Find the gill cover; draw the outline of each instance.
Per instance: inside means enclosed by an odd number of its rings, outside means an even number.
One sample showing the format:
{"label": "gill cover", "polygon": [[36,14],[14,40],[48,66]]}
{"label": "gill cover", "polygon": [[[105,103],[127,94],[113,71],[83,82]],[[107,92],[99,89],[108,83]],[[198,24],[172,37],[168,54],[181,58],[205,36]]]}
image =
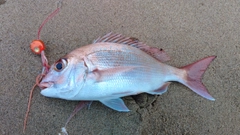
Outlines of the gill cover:
{"label": "gill cover", "polygon": [[84,64],[84,60],[78,61],[76,60],[72,57],[68,58],[62,58],[60,59],[52,65],[48,73],[43,79],[40,84],[40,85],[49,86],[43,90],[42,89],[41,94],[47,97],[58,98],[69,100],[74,100],[74,96],[76,96],[79,92],[83,86],[85,82],[85,76],[87,69],[87,68]]}

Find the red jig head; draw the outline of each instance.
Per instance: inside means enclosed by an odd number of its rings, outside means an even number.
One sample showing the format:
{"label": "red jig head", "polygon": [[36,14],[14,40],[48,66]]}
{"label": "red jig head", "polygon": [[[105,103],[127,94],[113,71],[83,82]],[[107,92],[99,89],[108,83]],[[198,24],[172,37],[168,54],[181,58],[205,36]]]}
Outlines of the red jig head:
{"label": "red jig head", "polygon": [[45,49],[45,45],[43,41],[39,40],[33,40],[30,45],[31,51],[36,54],[40,55],[42,51],[46,50]]}

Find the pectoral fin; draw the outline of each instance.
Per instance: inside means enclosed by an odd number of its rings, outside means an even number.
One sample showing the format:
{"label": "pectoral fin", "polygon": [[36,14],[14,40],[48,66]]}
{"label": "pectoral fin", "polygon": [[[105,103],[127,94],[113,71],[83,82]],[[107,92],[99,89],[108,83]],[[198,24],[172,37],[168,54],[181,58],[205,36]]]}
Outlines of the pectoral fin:
{"label": "pectoral fin", "polygon": [[114,110],[122,112],[126,112],[130,111],[126,106],[121,98],[116,98],[118,99],[113,99],[101,100],[99,101],[110,108],[112,108]]}
{"label": "pectoral fin", "polygon": [[113,68],[103,69],[102,70],[96,69],[88,73],[88,78],[89,78],[96,81],[97,82],[103,82],[109,80],[111,80],[124,73],[129,72],[129,71],[134,69],[135,68],[137,67],[131,66],[127,67],[117,67]]}
{"label": "pectoral fin", "polygon": [[88,69],[86,73],[87,75],[87,79],[95,80],[96,82],[100,82],[115,78],[115,77],[130,71],[136,68],[140,68],[142,66],[118,66],[108,67],[105,65],[103,64],[102,66],[101,64],[96,66],[96,63],[93,63],[91,59],[93,58],[84,57],[84,61],[85,65],[87,68]]}

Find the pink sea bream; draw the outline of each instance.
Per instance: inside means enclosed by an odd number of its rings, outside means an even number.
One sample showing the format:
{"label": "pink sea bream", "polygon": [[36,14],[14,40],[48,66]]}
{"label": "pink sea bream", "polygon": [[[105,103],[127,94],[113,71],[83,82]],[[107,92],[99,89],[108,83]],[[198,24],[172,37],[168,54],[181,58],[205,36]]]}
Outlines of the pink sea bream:
{"label": "pink sea bream", "polygon": [[166,53],[161,49],[149,46],[141,42],[137,39],[128,37],[118,34],[110,33],[95,40],[92,44],[84,46],[74,50],[61,58],[54,63],[42,80],[39,85],[41,89],[41,94],[47,97],[59,98],[67,100],[86,101],[99,101],[105,105],[115,110],[125,112],[129,111],[121,98],[125,96],[135,95],[141,93],[148,93],[154,95],[160,95],[166,92],[171,82],[178,82],[186,86],[204,98],[211,100],[215,100],[209,93],[201,81],[202,76],[209,65],[217,56],[210,56],[188,65],[181,68],[176,68],[163,63],[170,59]]}

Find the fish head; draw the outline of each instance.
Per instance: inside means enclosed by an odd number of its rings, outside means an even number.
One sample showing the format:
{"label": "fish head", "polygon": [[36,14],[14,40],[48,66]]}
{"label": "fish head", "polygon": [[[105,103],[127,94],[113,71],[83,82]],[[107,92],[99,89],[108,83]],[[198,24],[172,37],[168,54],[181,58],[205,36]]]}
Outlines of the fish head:
{"label": "fish head", "polygon": [[41,94],[47,97],[58,98],[69,100],[70,100],[79,93],[85,81],[85,79],[84,79],[87,69],[83,60],[75,57],[76,56],[68,56],[68,55],[62,58],[61,58],[53,64],[50,68],[48,72],[43,78],[39,84],[39,86],[41,89]]}

